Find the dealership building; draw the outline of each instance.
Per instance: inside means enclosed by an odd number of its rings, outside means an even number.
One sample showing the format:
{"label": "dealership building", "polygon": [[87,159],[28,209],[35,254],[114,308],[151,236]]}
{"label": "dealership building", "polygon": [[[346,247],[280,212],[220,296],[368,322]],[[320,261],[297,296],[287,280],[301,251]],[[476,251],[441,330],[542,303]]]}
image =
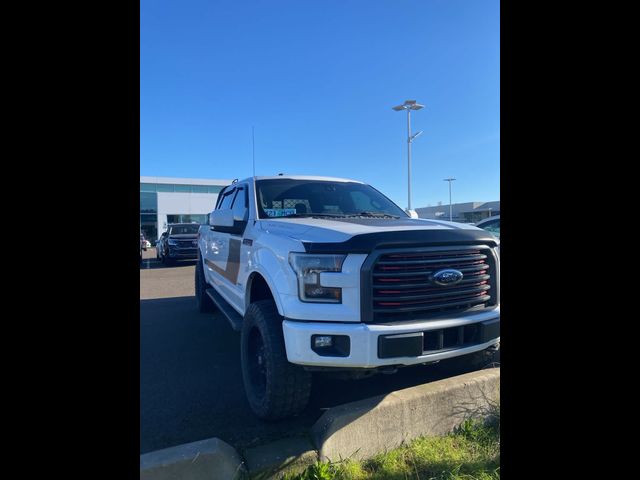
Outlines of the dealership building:
{"label": "dealership building", "polygon": [[153,241],[157,240],[169,223],[206,223],[208,214],[213,210],[219,193],[224,187],[230,184],[232,180],[157,177],[140,176],[140,229],[148,240]]}
{"label": "dealership building", "polygon": [[[452,220],[455,222],[468,223],[476,223],[491,216],[500,215],[500,201],[491,201],[489,202],[471,202],[452,204],[451,206]],[[449,220],[449,204],[420,208],[415,209],[420,218],[431,219]]]}

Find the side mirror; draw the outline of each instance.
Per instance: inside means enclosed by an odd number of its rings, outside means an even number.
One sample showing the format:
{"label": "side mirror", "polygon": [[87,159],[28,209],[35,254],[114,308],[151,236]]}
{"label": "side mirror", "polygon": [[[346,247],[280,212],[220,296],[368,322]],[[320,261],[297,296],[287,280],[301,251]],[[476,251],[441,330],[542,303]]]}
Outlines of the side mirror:
{"label": "side mirror", "polygon": [[232,211],[227,209],[221,210],[215,210],[210,214],[209,219],[209,225],[213,227],[224,227],[228,228],[234,226],[234,220]]}
{"label": "side mirror", "polygon": [[249,212],[247,208],[245,208],[242,213],[243,214],[239,215],[233,217],[234,221],[239,222],[247,222],[248,220],[248,214]]}
{"label": "side mirror", "polygon": [[419,217],[416,211],[415,210],[411,210],[407,209],[404,211],[411,217],[409,218],[418,219]]}

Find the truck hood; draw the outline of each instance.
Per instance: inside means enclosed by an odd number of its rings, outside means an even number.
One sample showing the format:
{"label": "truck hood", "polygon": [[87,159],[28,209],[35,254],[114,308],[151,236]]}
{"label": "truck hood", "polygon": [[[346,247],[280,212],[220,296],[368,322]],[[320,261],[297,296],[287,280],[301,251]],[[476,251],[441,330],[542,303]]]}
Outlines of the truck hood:
{"label": "truck hood", "polygon": [[486,231],[467,224],[434,220],[403,218],[397,219],[352,217],[333,219],[307,218],[286,218],[262,220],[262,228],[271,233],[284,235],[302,242],[310,251],[314,249],[314,244],[323,244],[324,248],[338,250],[342,247],[336,244],[344,244],[343,247],[352,251],[369,251],[380,244],[402,245],[406,244],[467,243],[476,242],[497,244],[495,238]]}

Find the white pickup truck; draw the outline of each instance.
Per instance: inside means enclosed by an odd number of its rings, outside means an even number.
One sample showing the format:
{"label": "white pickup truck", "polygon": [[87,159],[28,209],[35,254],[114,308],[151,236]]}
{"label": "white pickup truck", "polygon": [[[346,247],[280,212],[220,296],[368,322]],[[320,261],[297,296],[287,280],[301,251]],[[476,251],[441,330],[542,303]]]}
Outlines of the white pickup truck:
{"label": "white pickup truck", "polygon": [[196,299],[201,312],[220,310],[235,330],[240,331],[242,372],[248,401],[255,414],[262,419],[280,419],[300,412],[308,404],[313,371],[337,372],[356,377],[378,372],[394,372],[398,367],[443,361],[479,365],[489,352],[498,349],[500,340],[499,261],[498,240],[486,231],[463,224],[413,218],[373,187],[357,181],[339,178],[279,175],[235,181],[220,192],[214,211],[209,215],[209,225],[201,225],[198,235],[198,257],[195,276]]}

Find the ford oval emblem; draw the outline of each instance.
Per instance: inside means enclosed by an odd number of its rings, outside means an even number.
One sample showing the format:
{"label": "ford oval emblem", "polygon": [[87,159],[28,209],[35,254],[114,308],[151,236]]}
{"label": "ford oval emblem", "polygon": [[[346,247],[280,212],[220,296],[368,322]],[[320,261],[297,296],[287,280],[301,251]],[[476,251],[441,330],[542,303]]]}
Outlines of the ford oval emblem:
{"label": "ford oval emblem", "polygon": [[436,284],[442,286],[451,286],[456,284],[460,282],[463,278],[463,273],[457,270],[453,269],[445,269],[437,272],[432,275],[431,280]]}

